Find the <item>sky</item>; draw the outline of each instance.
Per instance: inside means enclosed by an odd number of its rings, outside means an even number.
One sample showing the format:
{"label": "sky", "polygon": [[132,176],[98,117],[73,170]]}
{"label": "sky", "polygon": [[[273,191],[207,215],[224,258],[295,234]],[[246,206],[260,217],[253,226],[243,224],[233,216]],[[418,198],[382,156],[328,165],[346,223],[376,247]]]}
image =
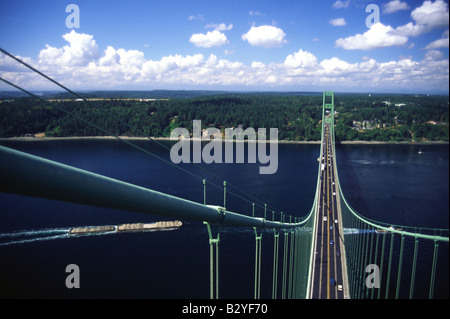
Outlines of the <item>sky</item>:
{"label": "sky", "polygon": [[[161,89],[249,91],[312,91],[449,94],[449,0],[339,0],[275,0],[204,1],[168,0],[160,1],[146,0],[110,1],[58,0],[12,1],[0,0],[0,47],[23,60],[69,88],[76,90],[147,90]],[[0,52],[0,76],[28,90],[56,90],[56,86],[24,68]],[[0,82],[0,90],[13,90],[7,85]],[[73,10],[70,4],[75,4],[78,10]]]}

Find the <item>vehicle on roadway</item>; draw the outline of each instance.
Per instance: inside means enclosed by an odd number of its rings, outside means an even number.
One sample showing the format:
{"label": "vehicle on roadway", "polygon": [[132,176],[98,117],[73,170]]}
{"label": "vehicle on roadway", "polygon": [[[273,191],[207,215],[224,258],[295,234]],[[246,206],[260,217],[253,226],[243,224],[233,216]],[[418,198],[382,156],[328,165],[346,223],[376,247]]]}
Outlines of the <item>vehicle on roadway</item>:
{"label": "vehicle on roadway", "polygon": [[332,239],[330,242],[330,245],[334,245],[334,241]]}
{"label": "vehicle on roadway", "polygon": [[331,278],[330,281],[331,286],[336,286],[336,282],[334,278]]}

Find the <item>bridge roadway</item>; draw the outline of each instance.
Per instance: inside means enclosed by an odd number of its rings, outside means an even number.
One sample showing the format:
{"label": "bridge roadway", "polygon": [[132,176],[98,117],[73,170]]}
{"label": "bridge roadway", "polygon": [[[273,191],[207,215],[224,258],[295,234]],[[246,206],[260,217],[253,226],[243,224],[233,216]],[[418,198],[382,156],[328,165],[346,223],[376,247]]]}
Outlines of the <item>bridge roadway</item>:
{"label": "bridge roadway", "polygon": [[312,269],[313,273],[311,279],[311,290],[310,298],[315,299],[343,299],[347,294],[345,263],[343,244],[342,222],[340,220],[340,216],[337,193],[338,192],[335,181],[335,170],[333,158],[334,157],[329,123],[324,123],[324,133],[322,158],[319,159],[321,164],[320,184],[319,188],[318,205],[314,243],[314,255]]}

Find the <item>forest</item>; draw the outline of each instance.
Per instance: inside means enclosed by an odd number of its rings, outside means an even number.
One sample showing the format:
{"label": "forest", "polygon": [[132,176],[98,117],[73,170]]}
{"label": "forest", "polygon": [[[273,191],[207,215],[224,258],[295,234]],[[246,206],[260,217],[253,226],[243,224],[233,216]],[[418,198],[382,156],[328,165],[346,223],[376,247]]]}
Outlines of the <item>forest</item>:
{"label": "forest", "polygon": [[[0,137],[10,137],[31,136],[41,132],[50,137],[85,136],[99,136],[110,135],[95,127],[87,124],[81,118],[118,136],[141,136],[139,132],[133,129],[134,126],[147,136],[156,137],[169,137],[171,130],[177,127],[185,127],[192,133],[192,120],[201,120],[203,128],[212,127],[223,129],[241,126],[244,130],[249,127],[254,128],[278,128],[278,140],[301,141],[320,141],[322,110],[322,95],[317,93],[313,94],[279,93],[254,93],[198,92],[194,93],[157,91],[153,96],[151,91],[144,95],[133,92],[109,93],[91,93],[86,97],[93,98],[88,102],[72,99],[65,96],[45,96],[45,100],[27,97],[0,98]],[[344,141],[449,141],[449,96],[441,96],[386,94],[338,94],[334,97],[336,128],[336,140]]]}

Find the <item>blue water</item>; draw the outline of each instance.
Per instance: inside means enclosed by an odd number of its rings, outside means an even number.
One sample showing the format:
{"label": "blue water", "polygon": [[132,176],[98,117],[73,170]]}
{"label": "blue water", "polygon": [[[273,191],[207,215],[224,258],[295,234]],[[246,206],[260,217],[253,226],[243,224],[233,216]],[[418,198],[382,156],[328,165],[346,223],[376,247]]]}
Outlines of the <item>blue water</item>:
{"label": "blue water", "polygon": [[[448,228],[449,222],[449,150],[448,145],[429,145],[423,146],[399,144],[385,145],[339,145],[337,149],[338,167],[340,175],[340,180],[346,197],[352,206],[360,213],[370,218],[394,224],[435,228]],[[423,154],[418,154],[420,149]]]}
{"label": "blue water", "polygon": [[[0,297],[55,298],[209,298],[209,251],[207,230],[201,222],[185,221],[181,230],[163,232],[77,236],[68,236],[65,231],[71,227],[159,221],[167,219],[159,216],[140,214],[0,193]],[[374,219],[399,224],[448,228],[448,165],[448,145],[433,145],[422,147],[423,153],[419,157],[417,145],[337,145],[337,151],[340,179],[348,200],[355,209]],[[200,180],[118,141],[81,140],[76,141],[26,142],[2,142],[3,145],[139,185],[199,202],[203,202],[203,188]],[[283,212],[299,217],[309,213],[315,191],[319,145],[280,144],[278,171],[272,175],[259,175],[259,164],[221,164],[201,165],[232,185]],[[220,249],[221,298],[253,298],[254,278],[254,233],[252,229],[226,228],[222,231]],[[261,297],[271,298],[272,232],[264,232],[263,237],[263,279]],[[77,264],[80,268],[80,289],[67,289],[65,267],[70,264]],[[251,202],[244,201],[227,194],[227,209],[242,213],[252,214]],[[207,204],[223,205],[223,191],[207,185]],[[162,157],[169,159],[167,149],[142,140],[139,145]],[[188,164],[182,166],[207,180],[219,184],[219,180]],[[256,216],[263,217],[264,209],[257,207]],[[228,191],[238,192],[229,185]],[[448,263],[448,244],[445,255]]]}

